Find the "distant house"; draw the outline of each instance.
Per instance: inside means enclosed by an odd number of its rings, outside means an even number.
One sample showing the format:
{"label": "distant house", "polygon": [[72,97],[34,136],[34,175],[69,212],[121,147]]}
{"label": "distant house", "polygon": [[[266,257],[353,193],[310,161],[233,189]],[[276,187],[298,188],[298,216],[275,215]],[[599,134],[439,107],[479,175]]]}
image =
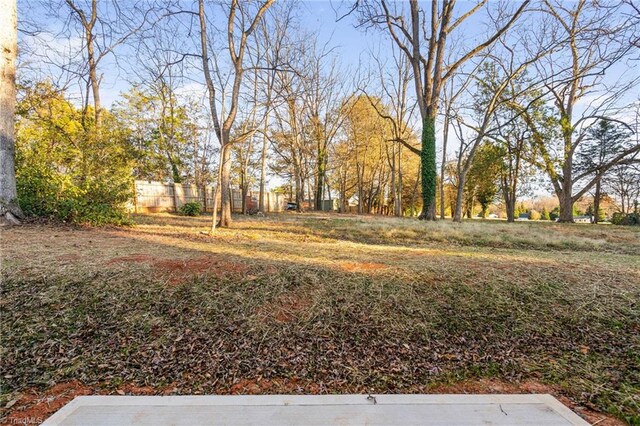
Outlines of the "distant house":
{"label": "distant house", "polygon": [[577,223],[591,223],[592,221],[592,216],[588,215],[581,215],[579,216],[575,216],[574,218],[574,222]]}
{"label": "distant house", "polygon": [[529,219],[529,214],[527,213],[520,213],[518,217],[518,218],[514,219],[517,221],[528,221]]}

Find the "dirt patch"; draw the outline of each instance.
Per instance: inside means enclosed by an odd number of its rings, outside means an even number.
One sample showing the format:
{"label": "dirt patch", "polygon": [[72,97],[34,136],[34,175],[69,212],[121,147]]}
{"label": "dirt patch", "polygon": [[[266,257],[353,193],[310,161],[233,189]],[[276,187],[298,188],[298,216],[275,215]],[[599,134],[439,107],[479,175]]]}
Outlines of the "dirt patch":
{"label": "dirt patch", "polygon": [[43,392],[35,388],[26,390],[7,403],[2,409],[2,414],[0,418],[0,425],[18,425],[40,424],[77,396],[92,395],[154,395],[158,394],[167,395],[172,394],[175,390],[172,385],[161,388],[154,388],[150,386],[139,386],[134,384],[126,383],[114,390],[104,389],[99,386],[94,388],[83,384],[76,380],[72,381],[57,384]]}
{"label": "dirt patch", "polygon": [[195,275],[201,275],[206,274],[215,276],[221,278],[231,275],[245,274],[248,270],[248,266],[242,264],[225,260],[219,257],[209,256],[204,257],[185,259],[167,259],[155,261],[151,266],[162,274],[168,275],[171,283],[176,284],[182,283],[189,278]]}
{"label": "dirt patch", "polygon": [[[124,384],[115,390],[107,390],[87,386],[75,380],[70,382],[60,383],[43,392],[34,388],[25,391],[9,402],[3,407],[0,419],[0,425],[9,425],[40,424],[77,396],[97,395],[168,395],[178,390],[169,385],[163,388],[154,388],[150,386],[139,386],[132,384]],[[319,394],[328,392],[325,387],[313,382],[295,377],[279,379],[241,379],[226,389],[221,389],[216,393],[225,394],[247,394],[251,395],[280,393],[311,394]]]}
{"label": "dirt patch", "polygon": [[350,262],[348,263],[342,263],[341,266],[342,269],[349,272],[357,272],[376,271],[386,269],[388,266],[380,263],[363,262],[365,263],[354,263]]}
{"label": "dirt patch", "polygon": [[145,263],[149,265],[162,277],[168,277],[171,284],[179,284],[184,282],[192,276],[206,274],[215,276],[221,278],[230,274],[242,274],[247,272],[248,268],[242,264],[225,260],[218,256],[206,256],[197,258],[175,259],[164,259],[145,254],[133,254],[125,256],[116,257],[109,260],[106,265],[133,263],[131,264]]}
{"label": "dirt patch", "polygon": [[39,424],[77,396],[86,395],[90,395],[93,393],[92,388],[84,385],[77,381],[72,381],[55,385],[43,393],[39,393],[35,390],[29,390],[22,394],[19,399],[10,401],[5,405],[5,409],[11,412],[0,420],[0,424],[5,425],[28,424]]}
{"label": "dirt patch", "polygon": [[159,391],[150,386],[139,386],[131,384],[124,384],[114,392],[119,395],[155,395]]}

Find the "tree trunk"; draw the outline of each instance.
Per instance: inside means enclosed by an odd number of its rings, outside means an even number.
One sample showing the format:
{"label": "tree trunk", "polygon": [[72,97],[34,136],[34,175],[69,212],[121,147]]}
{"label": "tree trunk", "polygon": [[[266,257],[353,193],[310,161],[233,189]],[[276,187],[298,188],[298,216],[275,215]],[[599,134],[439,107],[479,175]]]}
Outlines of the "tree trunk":
{"label": "tree trunk", "polygon": [[572,144],[572,134],[570,130],[564,130],[565,160],[562,170],[561,192],[557,194],[560,202],[560,209],[559,222],[572,223],[574,222],[573,215],[573,207],[574,201],[572,195],[573,190],[572,186],[573,158],[573,150],[570,148]]}
{"label": "tree trunk", "polygon": [[455,213],[453,219],[454,222],[462,223],[463,200],[464,194],[464,188],[466,177],[466,173],[462,172],[459,176],[458,181],[458,185],[456,193],[456,200]]}
{"label": "tree trunk", "polygon": [[307,200],[308,209],[311,210],[315,209],[315,201],[312,205],[311,201],[311,197],[313,193],[312,188],[311,178],[308,178],[306,184],[307,182],[307,192],[308,202]]}
{"label": "tree trunk", "polygon": [[396,162],[395,143],[392,146],[392,151],[391,174],[391,185],[390,192],[392,204],[394,207],[394,215],[398,216],[397,211],[397,200],[398,192],[397,194],[396,171]]}
{"label": "tree trunk", "polygon": [[363,206],[363,185],[360,172],[360,168],[361,167],[357,166],[357,173],[358,177],[357,182],[358,204],[357,208],[357,212],[359,215],[363,214],[364,209]]}
{"label": "tree trunk", "polygon": [[[231,155],[230,145],[226,142],[225,145],[221,147],[222,151],[220,169],[221,167],[220,180],[221,204],[221,214],[219,226],[224,227],[229,227],[232,221],[231,216],[231,203],[230,184],[231,164],[230,153]],[[228,140],[229,135],[226,131],[225,140]]]}
{"label": "tree trunk", "polygon": [[316,197],[315,204],[316,210],[323,211],[324,188],[327,160],[326,149],[321,145],[318,150],[317,169],[317,177],[315,199]]}
{"label": "tree trunk", "polygon": [[299,166],[298,169],[295,181],[296,181],[295,196],[296,204],[297,208],[295,209],[299,212],[302,212],[303,210],[302,204],[304,200],[304,183],[300,173]]}
{"label": "tree trunk", "polygon": [[8,0],[0,10],[0,142],[0,225],[18,225],[23,215],[17,201],[17,190],[15,172],[15,130],[14,119],[16,100],[15,73],[15,64],[17,56],[17,6],[15,0]]}
{"label": "tree trunk", "polygon": [[224,147],[221,147],[220,151],[218,171],[216,181],[213,190],[212,213],[212,219],[210,231],[211,234],[215,233],[216,228],[218,225],[218,195],[221,191],[221,165],[223,161],[223,155]]}
{"label": "tree trunk", "polygon": [[598,223],[599,219],[600,200],[601,196],[601,182],[602,181],[598,180],[595,185],[594,207],[594,216],[593,223],[596,224]]}
{"label": "tree trunk", "polygon": [[402,188],[403,190],[402,181],[402,146],[398,145],[398,178],[396,196],[396,206],[395,210],[396,216],[401,217],[402,215]]}
{"label": "tree trunk", "polygon": [[176,163],[175,162],[170,152],[167,152],[167,156],[170,166],[172,174],[172,178],[174,183],[182,183],[181,174]]}
{"label": "tree trunk", "polygon": [[444,220],[445,216],[445,183],[446,161],[449,128],[449,116],[450,115],[446,114],[444,119],[443,140],[443,146],[442,159],[440,171],[440,180],[439,184],[440,192],[440,219]]}
{"label": "tree trunk", "polygon": [[515,167],[510,175],[510,186],[507,190],[509,191],[510,207],[510,212],[511,218],[509,221],[509,210],[508,213],[508,221],[515,222],[515,208],[517,200],[517,189],[519,181],[521,160],[521,155],[523,150],[522,146],[522,142],[517,143],[519,147],[516,152]]}
{"label": "tree trunk", "polygon": [[247,207],[246,198],[248,190],[248,185],[246,185],[245,178],[245,173],[241,171],[241,185],[240,183],[241,195],[242,198],[241,203],[241,213],[244,215],[248,214],[247,213]]}
{"label": "tree trunk", "polygon": [[177,213],[179,212],[178,197],[178,191],[177,186],[180,185],[175,182],[174,181],[172,186],[173,188],[173,200],[174,212]]}
{"label": "tree trunk", "polygon": [[261,155],[261,169],[260,182],[259,205],[259,211],[263,214],[265,214],[265,189],[266,167],[267,138],[266,136],[267,124],[268,120],[265,118],[265,124],[264,128],[265,134],[263,137],[263,143]]}
{"label": "tree trunk", "polygon": [[93,42],[93,37],[91,33],[91,29],[87,29],[87,47],[88,55],[89,75],[94,103],[94,110],[95,126],[98,131],[101,127],[101,103],[99,85],[99,79],[97,75],[97,65],[95,62],[95,56]]}
{"label": "tree trunk", "polygon": [[573,217],[573,201],[572,197],[565,192],[564,192],[559,195],[560,209],[559,222],[571,223],[574,222]]}
{"label": "tree trunk", "polygon": [[421,180],[423,207],[418,219],[425,220],[436,220],[435,207],[435,200],[437,180],[436,159],[435,115],[429,113],[423,121],[421,159]]}
{"label": "tree trunk", "polygon": [[510,222],[514,222],[515,220],[515,206],[516,202],[515,197],[511,195],[509,189],[505,189],[505,193],[504,195],[505,201],[505,205],[507,217],[507,221]]}

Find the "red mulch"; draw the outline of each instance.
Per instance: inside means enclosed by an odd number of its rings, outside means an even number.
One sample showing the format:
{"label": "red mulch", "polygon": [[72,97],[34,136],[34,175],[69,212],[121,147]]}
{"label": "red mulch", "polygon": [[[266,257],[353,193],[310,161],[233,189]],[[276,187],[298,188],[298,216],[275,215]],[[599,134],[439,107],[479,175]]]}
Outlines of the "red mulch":
{"label": "red mulch", "polygon": [[20,425],[39,424],[77,396],[93,394],[93,389],[74,380],[74,381],[57,384],[43,393],[39,393],[34,389],[28,390],[22,393],[17,400],[10,401],[3,409],[8,410],[0,420],[0,424],[5,425]]}

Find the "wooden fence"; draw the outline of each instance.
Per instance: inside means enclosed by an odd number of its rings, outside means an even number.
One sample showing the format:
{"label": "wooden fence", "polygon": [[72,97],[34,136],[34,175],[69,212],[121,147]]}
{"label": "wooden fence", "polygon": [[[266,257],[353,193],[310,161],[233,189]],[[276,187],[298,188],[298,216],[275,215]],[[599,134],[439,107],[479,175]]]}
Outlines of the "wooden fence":
{"label": "wooden fence", "polygon": [[[203,211],[211,212],[213,204],[213,186],[200,187],[187,184],[178,184],[135,180],[135,194],[132,205],[132,210],[137,213],[156,212],[176,212],[186,203],[191,202],[198,202],[203,207]],[[286,195],[269,192],[265,192],[265,212],[283,212],[286,207]],[[232,211],[237,212],[242,212],[242,194],[240,190],[232,189]],[[259,199],[259,191],[250,191],[247,196],[246,202],[249,209],[257,210]],[[218,207],[220,204],[220,195],[218,195]]]}

